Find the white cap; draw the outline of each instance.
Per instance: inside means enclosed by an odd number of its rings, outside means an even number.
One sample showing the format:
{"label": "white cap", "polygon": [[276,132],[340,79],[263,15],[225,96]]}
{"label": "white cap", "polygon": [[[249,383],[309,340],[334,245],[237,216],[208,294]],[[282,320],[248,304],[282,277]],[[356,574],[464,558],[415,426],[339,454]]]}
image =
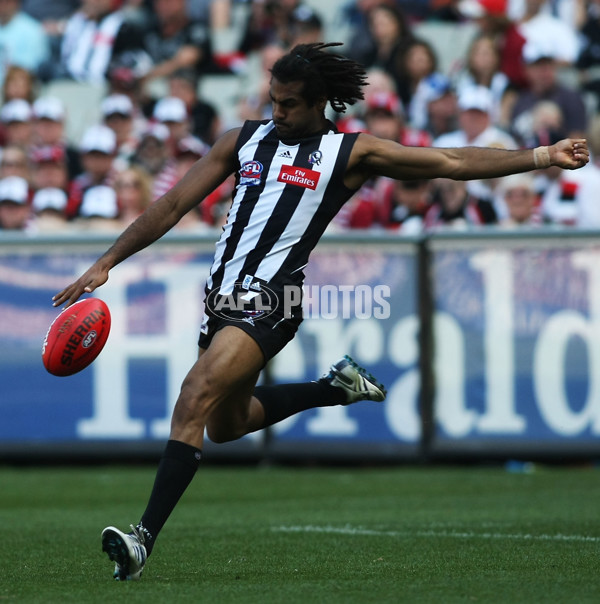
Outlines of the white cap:
{"label": "white cap", "polygon": [[493,108],[493,97],[491,91],[487,88],[483,86],[469,86],[460,92],[458,98],[458,105],[459,109],[464,111],[469,110],[478,110],[487,113]]}
{"label": "white cap", "polygon": [[464,16],[468,18],[480,18],[487,15],[498,16],[503,16],[506,14],[507,6],[507,0],[460,0],[458,3],[458,11]]}
{"label": "white cap", "polygon": [[62,189],[49,187],[38,190],[34,195],[32,204],[34,212],[39,212],[48,209],[59,211],[59,212],[65,210],[67,203],[67,195]]}
{"label": "white cap", "polygon": [[102,102],[101,107],[102,114],[106,117],[114,114],[118,114],[126,116],[131,116],[133,113],[134,107],[132,102],[128,96],[119,94],[108,95]]}
{"label": "white cap", "polygon": [[153,118],[160,122],[178,122],[180,123],[186,121],[188,117],[187,109],[184,102],[179,97],[166,97],[159,100],[154,107]]}
{"label": "white cap", "polygon": [[149,126],[143,135],[144,138],[148,137],[152,137],[156,139],[161,142],[167,141],[170,135],[168,127],[161,123],[156,123],[148,125]]}
{"label": "white cap", "polygon": [[27,202],[28,194],[28,183],[24,178],[17,176],[10,176],[0,180],[0,202],[7,201],[11,201],[20,204],[24,204]]}
{"label": "white cap", "polygon": [[22,99],[14,99],[14,100],[7,102],[0,111],[0,120],[5,123],[14,122],[28,122],[32,117],[32,109],[30,104],[26,101]]}
{"label": "white cap", "polygon": [[554,42],[551,40],[545,40],[541,39],[531,40],[527,41],[523,47],[522,54],[523,61],[527,64],[531,64],[544,59],[554,60],[557,56],[557,52],[554,46]]}
{"label": "white cap", "polygon": [[535,180],[532,174],[528,173],[518,173],[516,174],[509,175],[500,179],[498,186],[500,192],[505,195],[508,191],[519,188],[526,189],[534,193],[536,192],[535,184]]}
{"label": "white cap", "polygon": [[178,156],[185,154],[191,154],[200,157],[204,156],[209,150],[208,145],[198,138],[192,135],[188,135],[179,140],[176,146],[175,155]]}
{"label": "white cap", "polygon": [[84,153],[95,151],[111,155],[116,151],[116,135],[112,129],[103,125],[95,125],[86,130],[81,141],[80,150]]}
{"label": "white cap", "polygon": [[65,109],[61,100],[55,97],[39,97],[33,104],[33,114],[36,119],[46,119],[57,122],[62,122],[65,117]]}
{"label": "white cap", "polygon": [[110,187],[101,185],[90,188],[84,193],[79,213],[82,217],[93,217],[116,218],[118,214],[118,208],[116,192]]}

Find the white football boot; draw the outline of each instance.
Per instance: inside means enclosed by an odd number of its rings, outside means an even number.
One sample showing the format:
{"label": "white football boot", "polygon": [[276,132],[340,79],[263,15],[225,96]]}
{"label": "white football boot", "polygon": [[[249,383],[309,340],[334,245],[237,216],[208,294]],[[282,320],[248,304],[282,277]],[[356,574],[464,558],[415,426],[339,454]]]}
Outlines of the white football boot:
{"label": "white football boot", "polygon": [[131,526],[132,531],[129,533],[124,533],[115,527],[109,526],[102,531],[102,550],[107,553],[110,559],[115,562],[114,579],[119,581],[132,580],[138,580],[141,576],[147,557],[147,553],[145,545],[146,536],[144,528]]}
{"label": "white football boot", "polygon": [[369,400],[377,402],[382,402],[385,398],[387,393],[386,389],[375,377],[360,366],[350,357],[350,356],[346,355],[331,366],[329,373],[324,375],[320,380],[336,387],[342,388],[347,393],[347,402],[342,404],[346,405],[363,400]]}

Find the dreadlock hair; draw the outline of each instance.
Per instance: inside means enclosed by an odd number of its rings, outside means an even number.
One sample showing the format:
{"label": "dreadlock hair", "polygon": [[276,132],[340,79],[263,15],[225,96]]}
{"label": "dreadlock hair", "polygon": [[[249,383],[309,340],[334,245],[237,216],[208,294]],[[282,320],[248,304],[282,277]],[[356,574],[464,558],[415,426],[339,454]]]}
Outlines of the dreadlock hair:
{"label": "dreadlock hair", "polygon": [[303,97],[309,106],[313,106],[317,101],[325,96],[331,105],[332,109],[339,113],[346,112],[346,105],[352,105],[365,97],[362,89],[366,84],[366,72],[363,66],[345,56],[324,50],[343,44],[335,41],[334,43],[321,43],[301,44],[294,47],[290,52],[279,59],[273,66],[271,70],[272,77],[285,84],[291,82],[300,81],[304,82]]}

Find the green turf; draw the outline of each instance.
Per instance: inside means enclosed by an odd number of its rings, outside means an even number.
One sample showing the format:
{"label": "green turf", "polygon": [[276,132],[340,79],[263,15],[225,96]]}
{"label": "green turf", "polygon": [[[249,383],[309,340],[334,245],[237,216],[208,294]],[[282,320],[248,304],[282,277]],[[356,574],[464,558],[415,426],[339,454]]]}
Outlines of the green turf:
{"label": "green turf", "polygon": [[508,473],[501,468],[462,467],[340,468],[315,469],[203,467],[167,524],[140,582],[116,583],[111,580],[112,565],[100,550],[100,530],[109,523],[125,528],[140,517],[153,479],[153,467],[45,468],[0,468],[0,602],[38,603],[89,602],[199,602],[247,604],[432,602],[580,603],[600,601],[600,483],[597,469],[537,467],[531,474]]}

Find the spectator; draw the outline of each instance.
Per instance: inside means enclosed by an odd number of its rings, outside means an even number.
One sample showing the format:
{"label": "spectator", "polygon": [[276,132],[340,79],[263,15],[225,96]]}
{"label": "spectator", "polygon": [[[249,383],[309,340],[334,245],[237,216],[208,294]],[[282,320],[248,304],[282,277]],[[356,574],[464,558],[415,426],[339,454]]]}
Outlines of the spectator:
{"label": "spectator", "polygon": [[143,99],[143,93],[142,88],[143,80],[151,70],[153,65],[152,60],[148,54],[142,48],[127,50],[113,56],[109,64],[107,72],[107,77],[109,88],[109,94],[123,94],[128,96],[135,106],[141,103]]}
{"label": "spectator", "polygon": [[152,10],[149,14],[149,22],[142,35],[142,46],[153,61],[153,67],[145,77],[146,80],[165,78],[182,69],[191,69],[198,73],[209,71],[212,67],[212,56],[209,25],[205,23],[193,21],[188,17],[185,0],[152,0]]}
{"label": "spectator", "polygon": [[293,47],[299,44],[308,44],[323,41],[323,23],[322,19],[314,9],[306,5],[301,4],[292,12],[290,24],[290,34],[289,47]]}
{"label": "spectator", "polygon": [[380,93],[378,92],[391,93],[397,95],[397,87],[394,78],[388,73],[382,69],[377,67],[367,69],[367,80],[368,84],[365,90],[365,98],[368,98],[371,94]]}
{"label": "spectator", "polygon": [[148,172],[139,166],[133,166],[116,174],[115,178],[114,187],[116,193],[120,219],[124,226],[127,226],[141,214],[152,201],[152,178]]}
{"label": "spectator", "polygon": [[169,88],[169,96],[179,98],[184,102],[190,121],[190,133],[210,145],[212,145],[221,131],[221,124],[218,113],[211,104],[199,98],[198,93],[198,76],[191,70],[179,70],[171,75],[168,80]]}
{"label": "spectator", "polygon": [[96,125],[89,128],[85,131],[80,144],[80,150],[83,172],[72,181],[69,193],[69,205],[67,209],[67,217],[73,218],[79,215],[85,192],[92,187],[101,186],[111,186],[113,181],[113,164],[116,151],[116,136],[111,129],[103,125]]}
{"label": "spectator", "polygon": [[[576,226],[582,228],[595,229],[600,228],[600,208],[597,202],[597,194],[600,189],[600,169],[597,161],[600,156],[600,123],[595,117],[588,130],[588,136],[591,161],[587,164],[581,174],[571,175],[565,171],[555,167],[543,171],[543,188],[541,192],[541,210],[543,219],[547,222],[564,226]],[[549,132],[546,140],[553,141],[562,134],[558,132]]]}
{"label": "spectator", "polygon": [[21,99],[26,101],[31,104],[36,96],[36,86],[37,82],[36,78],[32,72],[22,67],[16,65],[8,66],[4,80],[3,87],[3,102],[5,103],[12,100]]}
{"label": "spectator", "polygon": [[589,169],[583,174],[579,180],[579,187],[581,191],[580,202],[577,209],[577,224],[580,228],[591,229],[600,229],[600,205],[597,201],[597,195],[600,190],[600,118],[596,115],[592,120],[588,129],[587,138],[589,142],[590,154],[591,160],[588,165]]}
{"label": "spectator", "polygon": [[402,234],[409,235],[419,234],[424,228],[424,219],[430,204],[431,181],[425,180],[402,181],[383,178],[377,184],[376,188],[377,210],[377,222],[385,228],[397,230]]}
{"label": "spectator", "polygon": [[42,26],[38,21],[22,11],[20,0],[1,0],[0,5],[0,48],[2,48],[2,60],[0,68],[0,86],[3,82],[6,74],[6,67],[10,65],[18,65],[36,74],[41,65],[50,58],[50,48],[48,38]]}
{"label": "spectator", "polygon": [[[550,14],[560,18],[563,21],[572,27],[580,27],[585,19],[585,5],[589,3],[585,0],[543,0],[541,10],[544,14]],[[508,0],[508,5],[507,12],[511,19],[521,19],[525,11],[526,0]]]}
{"label": "spectator", "polygon": [[[367,85],[364,91],[364,100],[357,104],[355,110],[348,114],[338,115],[336,121],[336,126],[340,132],[348,133],[353,132],[369,132],[364,119],[364,114],[372,97],[380,95],[382,99],[387,95],[396,99],[396,103],[400,103],[396,91],[396,86],[392,77],[386,72],[379,68],[372,68],[367,71]],[[402,107],[397,108],[403,111]]]}
{"label": "spectator", "polygon": [[67,18],[73,14],[78,8],[80,3],[78,0],[52,0],[52,3],[45,0],[22,0],[22,10],[42,24],[49,35],[61,35],[64,28]]}
{"label": "spectator", "polygon": [[506,148],[518,148],[515,140],[507,133],[492,124],[491,119],[491,113],[493,109],[493,99],[491,91],[487,88],[482,86],[475,86],[468,88],[464,88],[458,97],[459,119],[460,128],[453,132],[439,137],[434,140],[434,147],[455,147],[474,146],[481,147],[488,146]]}
{"label": "spectator", "polygon": [[458,127],[458,113],[457,96],[448,78],[441,76],[436,78],[431,78],[429,82],[430,90],[426,104],[426,111],[427,121],[425,129],[434,139],[447,133],[455,131]]}
{"label": "spectator", "polygon": [[[465,88],[458,98],[459,116],[459,129],[436,138],[432,144],[436,147],[464,147],[468,146],[483,147],[493,147],[509,149],[514,149],[518,148],[516,141],[508,134],[491,123],[491,117],[490,113],[493,109],[493,99],[490,90],[482,86],[478,86],[471,88]],[[467,187],[469,194],[486,203],[489,208],[490,214],[486,216],[486,221],[494,221],[495,217],[492,205],[494,183],[489,181],[473,180],[468,182]]]}
{"label": "spectator", "polygon": [[554,59],[563,65],[573,65],[579,56],[580,45],[574,25],[563,20],[549,12],[544,11],[545,0],[524,0],[524,13],[518,24],[519,31],[523,36],[526,42],[543,45],[549,41],[553,44],[555,52]]}
{"label": "spectator", "polygon": [[205,155],[210,148],[204,144],[195,137],[191,136],[187,136],[178,141],[175,150],[175,157],[178,179],[182,179],[195,162]]}
{"label": "spectator", "polygon": [[503,99],[509,88],[509,81],[507,76],[499,70],[500,62],[500,55],[494,38],[488,34],[480,34],[473,39],[467,53],[465,68],[457,77],[455,87],[459,95],[463,89],[475,86],[483,86],[489,89],[492,94],[493,104],[491,114],[492,124],[508,124],[509,118],[502,114]]}
{"label": "spectator", "polygon": [[521,59],[522,48],[526,40],[519,28],[519,22],[523,15],[515,17],[510,10],[511,1],[503,0],[466,0],[457,3],[457,8],[459,15],[476,23],[479,33],[493,38],[498,49],[500,58],[499,70],[507,76],[512,87],[518,89],[527,85]]}
{"label": "spectator", "polygon": [[408,48],[405,53],[402,69],[403,76],[402,85],[400,89],[400,96],[407,111],[408,121],[414,128],[423,129],[427,127],[429,103],[440,91],[450,85],[447,78],[438,70],[437,57],[432,46],[424,40],[416,40]]}
{"label": "spectator", "polygon": [[5,144],[12,144],[21,146],[27,149],[32,143],[33,138],[32,109],[30,104],[26,101],[22,99],[16,99],[5,103],[0,112],[0,120],[3,126]]}
{"label": "spectator", "polygon": [[57,189],[68,191],[70,182],[68,168],[68,163],[65,148],[60,145],[48,145],[34,148],[31,153],[31,167],[32,173],[31,180],[34,190],[39,190],[48,188]]}
{"label": "spectator", "polygon": [[74,225],[77,229],[89,231],[122,231],[122,225],[118,218],[119,214],[116,192],[112,187],[104,185],[96,185],[89,188],[84,192],[78,216],[74,221]]}
{"label": "spectator", "polygon": [[55,61],[59,60],[60,54],[60,45],[69,17],[78,10],[80,4],[80,0],[52,0],[51,2],[47,0],[22,0],[22,10],[42,24],[44,31],[48,37],[50,49],[50,60]]}
{"label": "spectator", "polygon": [[528,78],[523,63],[519,59],[523,53],[524,47],[527,42],[543,47],[549,43],[554,46],[554,57],[562,65],[573,65],[579,56],[580,45],[575,28],[557,18],[550,13],[544,11],[545,0],[524,0],[522,9],[517,11],[510,7],[509,12],[511,19],[509,24],[504,33],[501,51],[501,70],[506,73],[514,87],[520,89],[528,87]]}
{"label": "spectator", "polygon": [[[209,147],[193,136],[186,136],[176,144],[175,155],[176,179],[179,180],[188,172],[192,165],[208,152]],[[205,230],[210,225],[202,219],[204,213],[199,205],[190,211],[176,227],[178,230]],[[208,201],[211,206],[215,203],[214,197],[210,200],[204,200],[202,205]],[[223,184],[217,188],[223,190]]]}
{"label": "spectator", "polygon": [[442,230],[447,229],[464,230],[474,226],[478,226],[484,224],[484,219],[479,210],[478,201],[469,195],[464,181],[456,181],[449,179],[437,179],[432,183],[433,193],[431,206],[426,212],[424,221],[426,230]]}
{"label": "spectator", "polygon": [[114,10],[115,0],[81,0],[81,8],[68,19],[61,45],[59,65],[49,65],[47,71],[44,75],[46,79],[68,77],[78,81],[104,85],[111,60],[123,52],[141,47],[141,39],[138,30],[130,23],[126,21],[122,10]]}
{"label": "spectator", "polygon": [[65,232],[69,227],[65,212],[67,205],[67,196],[64,190],[60,188],[42,188],[35,193],[32,203],[32,208],[34,215],[34,219],[32,227],[33,231],[42,233],[53,232]]}
{"label": "spectator", "polygon": [[177,171],[174,158],[169,143],[169,130],[164,124],[158,123],[150,126],[147,132],[143,135],[133,160],[133,165],[138,165],[145,169],[153,178],[152,195],[152,200],[155,200],[172,188],[177,181]]}
{"label": "spectator", "polygon": [[582,204],[583,197],[582,192],[581,182],[579,178],[571,178],[561,170],[556,170],[554,176],[550,181],[544,192],[541,200],[543,217],[545,221],[556,225],[569,226],[577,226],[578,222],[579,208]]}
{"label": "spectator", "polygon": [[372,55],[375,44],[371,30],[370,17],[371,11],[377,7],[383,5],[390,6],[393,11],[397,4],[396,0],[354,0],[346,3],[343,12],[343,19],[350,29],[350,38],[347,45],[348,47],[346,54],[357,61],[362,62]]}
{"label": "spectator", "polygon": [[73,179],[83,171],[78,150],[67,141],[65,134],[65,126],[66,112],[62,101],[56,97],[41,96],[33,104],[33,147],[59,147],[63,149],[66,157],[69,181]]}
{"label": "spectator", "polygon": [[204,149],[203,154],[208,150],[208,146],[204,142],[190,134],[190,129],[191,121],[185,104],[180,98],[174,97],[166,97],[159,100],[156,104],[153,113],[153,118],[167,127],[169,131],[169,142],[171,154],[175,155],[179,144],[184,138],[189,139],[192,137],[196,139],[197,146]]}
{"label": "spectator", "polygon": [[258,51],[269,45],[277,45],[285,48],[289,47],[293,36],[291,27],[294,11],[303,5],[300,0],[251,0],[250,8],[238,50],[245,55]]}
{"label": "spectator", "polygon": [[134,130],[134,107],[132,102],[129,97],[125,95],[114,94],[106,97],[101,104],[101,111],[103,118],[104,124],[112,130],[115,134],[117,152],[116,150],[115,164],[118,169],[124,169],[128,167],[139,143],[139,137]]}
{"label": "spectator", "polygon": [[581,51],[576,64],[579,71],[582,83],[583,89],[592,92],[595,98],[596,106],[600,106],[600,75],[598,69],[600,62],[600,0],[590,0],[587,4],[587,8],[585,12],[585,18],[580,30],[581,40]]}
{"label": "spectator", "polygon": [[28,201],[28,184],[26,180],[17,176],[8,176],[0,180],[0,229],[5,230],[22,231],[27,229],[31,216],[31,210]]}
{"label": "spectator", "polygon": [[554,55],[556,46],[554,40],[548,40],[542,45],[535,43],[528,43],[523,50],[523,58],[526,65],[526,73],[529,84],[527,89],[520,91],[515,100],[511,113],[511,121],[514,134],[521,141],[525,141],[531,138],[533,121],[532,113],[537,103],[541,101],[551,101],[560,107],[563,115],[564,130],[567,136],[578,138],[585,136],[587,125],[586,108],[581,93],[560,83],[557,73],[558,65]]}
{"label": "spectator", "polygon": [[29,167],[27,152],[23,147],[15,144],[8,144],[2,151],[0,163],[0,180],[10,176],[19,176],[29,182],[31,177]]}
{"label": "spectator", "polygon": [[404,76],[402,69],[404,65],[404,54],[414,39],[403,12],[396,6],[385,4],[378,4],[368,10],[368,28],[372,43],[370,48],[359,57],[356,49],[349,45],[348,55],[368,68],[375,67],[380,67],[390,74],[395,80],[399,94],[406,106],[407,99],[405,95]]}
{"label": "spectator", "polygon": [[144,50],[124,51],[112,60],[107,73],[108,87],[108,95],[123,95],[129,98],[133,107],[133,131],[139,137],[148,128],[148,119],[145,113],[145,104],[147,100],[143,87],[143,79],[152,67],[152,62],[148,54]]}
{"label": "spectator", "polygon": [[528,173],[510,175],[499,180],[497,205],[501,206],[499,213],[504,217],[499,220],[499,226],[506,228],[518,228],[528,226],[540,226],[542,222],[539,205],[539,201],[535,185],[534,177]]}
{"label": "spectator", "polygon": [[401,102],[395,94],[382,92],[367,95],[365,102],[366,107],[364,121],[368,132],[379,137],[397,141],[406,146],[430,146],[432,141],[430,135],[424,131],[413,128],[406,125]]}

